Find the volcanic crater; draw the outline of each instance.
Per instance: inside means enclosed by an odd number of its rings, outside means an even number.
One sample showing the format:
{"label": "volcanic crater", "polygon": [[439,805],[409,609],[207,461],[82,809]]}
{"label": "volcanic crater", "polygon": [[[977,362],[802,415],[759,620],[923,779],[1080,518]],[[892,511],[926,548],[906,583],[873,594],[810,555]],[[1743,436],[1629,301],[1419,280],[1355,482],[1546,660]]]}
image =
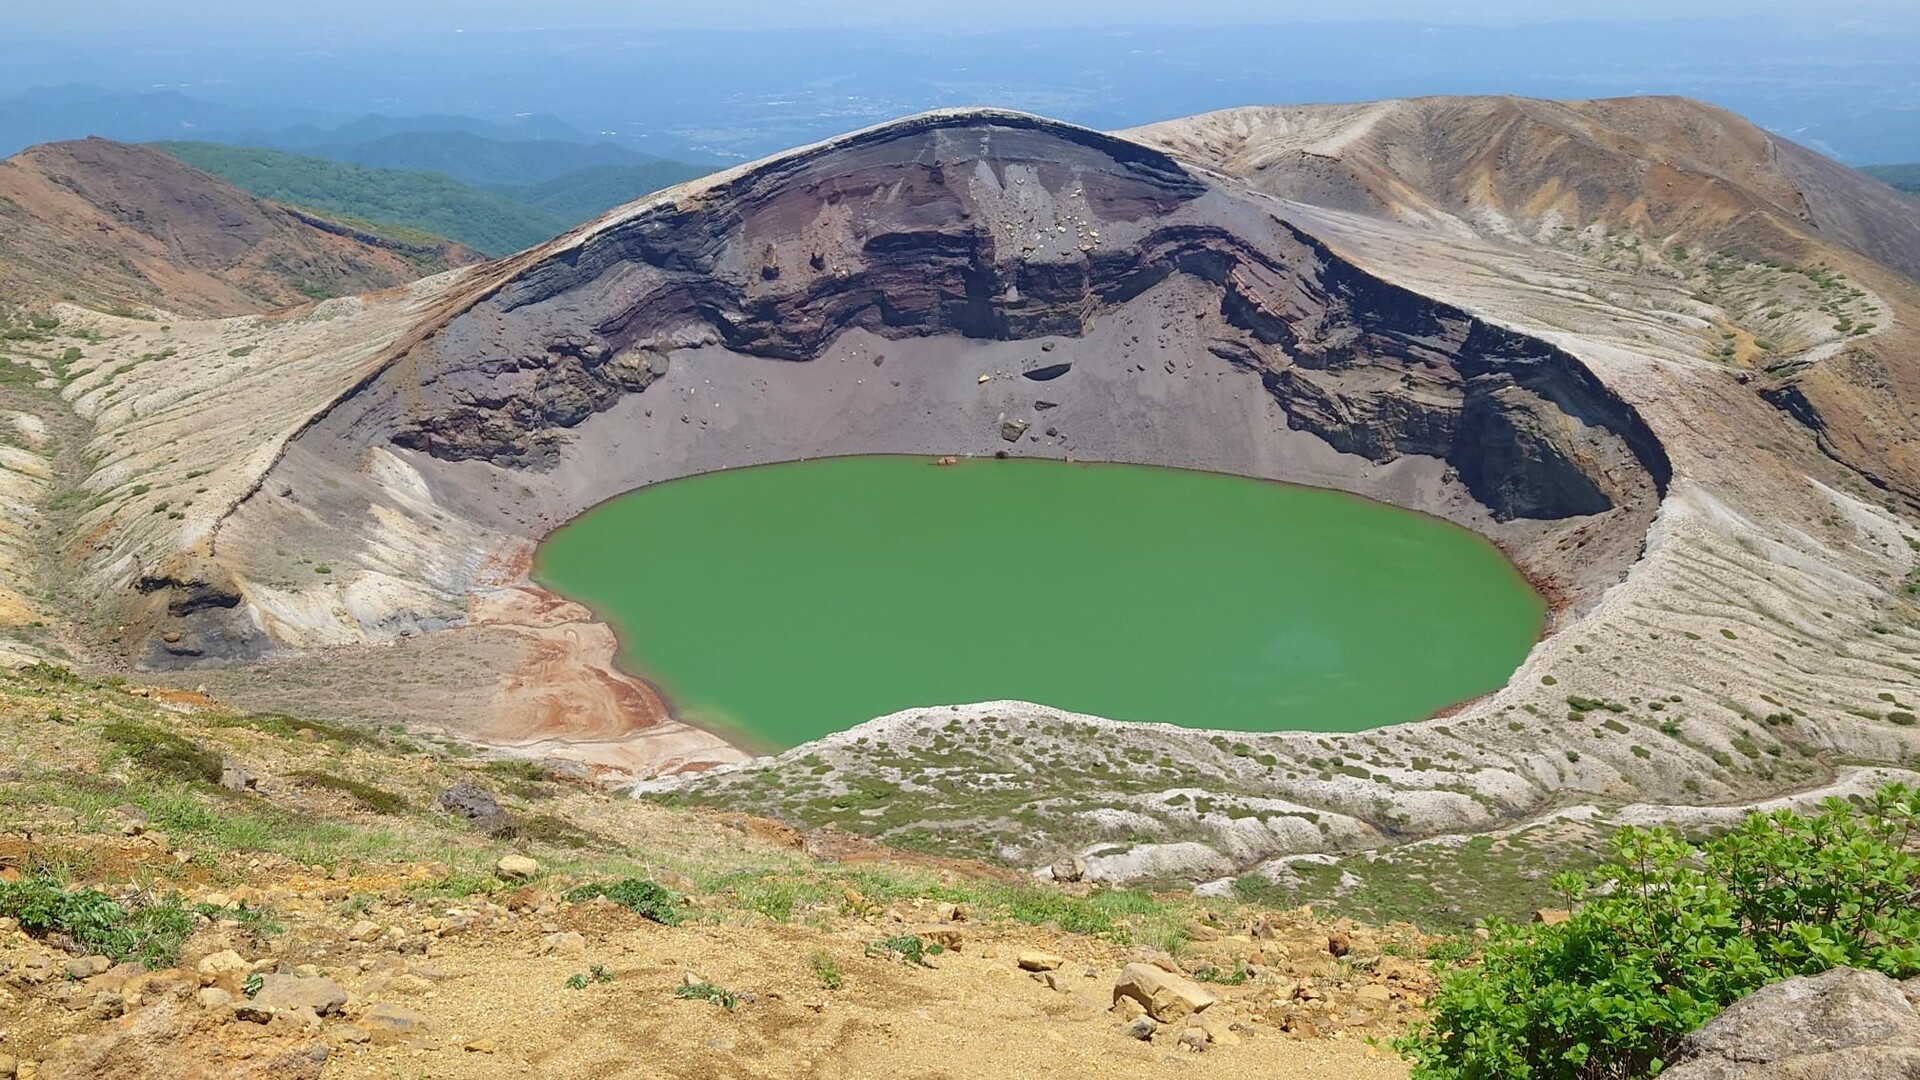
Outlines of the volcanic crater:
{"label": "volcanic crater", "polygon": [[[1452,520],[1491,538],[1555,604],[1550,633],[1507,689],[1446,718],[1354,736],[1236,736],[1103,722],[1021,702],[906,711],[794,752],[824,755],[843,791],[868,769],[913,792],[917,773],[859,758],[868,739],[909,758],[955,720],[974,726],[995,750],[966,768],[985,785],[1058,812],[1039,837],[976,827],[995,855],[1015,859],[1126,836],[1130,853],[1096,872],[1217,874],[1299,852],[1486,827],[1581,798],[1646,793],[1690,800],[1846,780],[1830,770],[1723,761],[1748,731],[1887,766],[1914,752],[1910,734],[1847,710],[1915,677],[1893,659],[1920,638],[1890,587],[1911,569],[1912,528],[1862,496],[1799,420],[1701,357],[1670,327],[1628,340],[1647,304],[1572,299],[1532,245],[1280,198],[1232,176],[1188,135],[1180,152],[1008,111],[964,110],[915,116],[736,169],[645,200],[513,258],[293,314],[200,324],[180,349],[194,376],[82,370],[68,392],[108,443],[106,488],[137,474],[202,485],[190,514],[97,514],[75,559],[118,617],[104,637],[148,669],[178,671],[239,701],[398,720],[472,739],[712,794],[791,767],[792,755],[756,763],[715,736],[676,722],[652,688],[617,669],[608,628],[527,578],[532,549],[549,531],[609,497],[670,478],[758,464],[852,454],[1009,455],[1178,466],[1336,488]],[[1139,743],[1167,751],[1189,767],[1061,801],[1038,790],[1037,744],[1096,758]],[[1657,714],[1620,740],[1590,734],[1575,696],[1683,703],[1693,725],[1671,751],[1647,752]],[[1272,811],[1209,823],[1165,800],[1196,786]],[[1904,311],[1912,282],[1862,263],[1863,297]],[[1758,726],[1755,697],[1791,696],[1804,724]],[[150,347],[160,330],[117,320],[120,349]],[[1846,538],[1801,527],[1813,518],[1841,521]],[[1729,432],[1760,437],[1762,450],[1728,448]],[[1368,762],[1333,774],[1324,757]]]}

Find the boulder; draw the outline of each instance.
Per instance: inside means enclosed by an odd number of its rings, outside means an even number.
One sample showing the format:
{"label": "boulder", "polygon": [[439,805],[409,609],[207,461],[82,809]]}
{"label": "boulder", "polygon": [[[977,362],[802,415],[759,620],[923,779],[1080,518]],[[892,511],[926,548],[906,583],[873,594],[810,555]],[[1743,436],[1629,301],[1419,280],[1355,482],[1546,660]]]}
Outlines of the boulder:
{"label": "boulder", "polygon": [[1838,968],[1813,977],[1794,977],[1763,988],[1732,1005],[1682,1042],[1674,1064],[1661,1075],[1667,1080],[1920,1080],[1920,1016],[1899,983],[1882,975],[1851,968]]}
{"label": "boulder", "polygon": [[1131,963],[1124,968],[1112,991],[1114,999],[1130,998],[1138,1002],[1153,1019],[1162,1023],[1176,1022],[1210,1007],[1217,1001],[1215,995],[1198,984],[1182,976],[1149,964]]}
{"label": "boulder", "polygon": [[340,1012],[348,1000],[348,992],[337,983],[325,978],[287,975],[268,975],[263,977],[259,991],[253,996],[253,1004],[259,1008],[277,1011],[290,1011],[300,1008],[311,1008],[316,1015],[324,1016]]}
{"label": "boulder", "polygon": [[1061,858],[1052,865],[1050,873],[1055,881],[1065,883],[1076,883],[1084,879],[1087,871],[1086,860],[1076,855],[1070,855]]}
{"label": "boulder", "polygon": [[250,970],[251,964],[233,950],[223,950],[203,958],[196,967],[199,974],[213,977],[243,973]]}
{"label": "boulder", "polygon": [[1017,966],[1023,970],[1031,972],[1047,972],[1060,968],[1065,962],[1061,956],[1038,950],[1024,950],[1017,955]]}
{"label": "boulder", "polygon": [[508,880],[523,880],[532,878],[538,875],[540,868],[537,861],[527,856],[515,853],[502,857],[496,865],[496,871],[499,876]]}
{"label": "boulder", "polygon": [[489,792],[471,783],[461,782],[446,789],[438,797],[438,804],[449,813],[464,819],[477,830],[489,836],[500,837],[511,835],[516,829],[512,816],[502,808]]}

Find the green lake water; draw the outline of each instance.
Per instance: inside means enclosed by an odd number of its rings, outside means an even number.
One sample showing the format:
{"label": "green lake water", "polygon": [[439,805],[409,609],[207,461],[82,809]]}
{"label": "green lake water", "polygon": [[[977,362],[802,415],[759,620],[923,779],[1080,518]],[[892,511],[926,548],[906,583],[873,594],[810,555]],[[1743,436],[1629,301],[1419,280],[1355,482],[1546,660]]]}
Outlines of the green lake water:
{"label": "green lake water", "polygon": [[1545,604],[1485,539],[1443,521],[1339,493],[1221,475],[1123,465],[977,460],[943,468],[922,457],[853,457],[734,470],[655,485],[608,501],[556,532],[539,550],[534,577],[550,589],[588,604],[618,629],[626,668],[659,686],[681,717],[759,749],[782,749],[905,707],[1018,698],[1110,718],[1240,730],[1355,730],[1418,718],[1503,685],[1542,630]]}

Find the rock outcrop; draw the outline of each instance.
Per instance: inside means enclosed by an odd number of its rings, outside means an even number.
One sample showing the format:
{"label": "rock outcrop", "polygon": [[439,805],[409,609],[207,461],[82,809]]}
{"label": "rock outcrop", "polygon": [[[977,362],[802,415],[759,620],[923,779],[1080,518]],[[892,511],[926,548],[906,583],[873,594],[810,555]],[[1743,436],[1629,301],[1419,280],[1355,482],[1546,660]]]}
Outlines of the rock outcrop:
{"label": "rock outcrop", "polygon": [[1920,1012],[1916,1012],[1915,999],[1920,997],[1920,980],[1904,986],[1878,973],[1840,967],[1817,976],[1791,978],[1756,991],[1686,1038],[1675,1064],[1661,1075],[1671,1080],[1913,1080],[1920,1077]]}

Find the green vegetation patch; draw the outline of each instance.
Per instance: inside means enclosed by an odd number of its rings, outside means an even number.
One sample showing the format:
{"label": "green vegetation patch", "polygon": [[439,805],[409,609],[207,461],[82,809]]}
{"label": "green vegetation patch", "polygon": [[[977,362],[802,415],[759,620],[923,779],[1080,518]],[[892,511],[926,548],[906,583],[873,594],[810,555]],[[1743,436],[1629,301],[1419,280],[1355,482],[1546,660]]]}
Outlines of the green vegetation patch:
{"label": "green vegetation patch", "polygon": [[401,814],[411,807],[403,797],[367,783],[316,770],[298,770],[288,774],[290,778],[303,785],[322,788],[346,794],[371,811],[381,814]]}
{"label": "green vegetation patch", "polygon": [[166,729],[130,721],[116,721],[103,726],[100,734],[127,759],[151,774],[184,782],[217,785],[222,775],[222,756]]}
{"label": "green vegetation patch", "polygon": [[1614,837],[1611,861],[1589,874],[1562,874],[1555,882],[1574,914],[1560,925],[1495,923],[1480,967],[1450,973],[1430,1003],[1431,1021],[1395,1045],[1413,1059],[1415,1080],[1575,1080],[1653,1076],[1670,1060],[1681,1039],[1735,1000],[1775,980],[1845,966],[1874,970],[1900,980],[1920,974],[1920,860],[1909,843],[1920,827],[1920,789],[1893,784],[1857,804],[1830,798],[1815,813],[1752,814],[1730,832],[1696,847],[1669,829],[1623,829]]}
{"label": "green vegetation patch", "polygon": [[682,922],[681,899],[677,894],[654,882],[636,878],[626,878],[607,885],[592,883],[574,888],[563,894],[562,899],[569,902],[579,902],[604,897],[655,922],[670,926],[678,926]]}
{"label": "green vegetation patch", "polygon": [[389,234],[396,243],[436,247],[441,237],[452,239],[490,255],[502,255],[538,244],[564,231],[571,222],[496,193],[475,189],[440,174],[368,167],[266,149],[191,142],[165,142],[158,146],[187,164],[213,174],[254,195],[329,216],[341,216],[370,232]]}
{"label": "green vegetation patch", "polygon": [[152,969],[170,966],[178,961],[182,945],[197,923],[196,913],[174,896],[128,906],[93,888],[68,890],[56,876],[33,875],[16,882],[0,882],[0,915],[16,919],[23,930],[37,936],[63,934],[90,952],[100,954],[117,962],[138,961]]}

